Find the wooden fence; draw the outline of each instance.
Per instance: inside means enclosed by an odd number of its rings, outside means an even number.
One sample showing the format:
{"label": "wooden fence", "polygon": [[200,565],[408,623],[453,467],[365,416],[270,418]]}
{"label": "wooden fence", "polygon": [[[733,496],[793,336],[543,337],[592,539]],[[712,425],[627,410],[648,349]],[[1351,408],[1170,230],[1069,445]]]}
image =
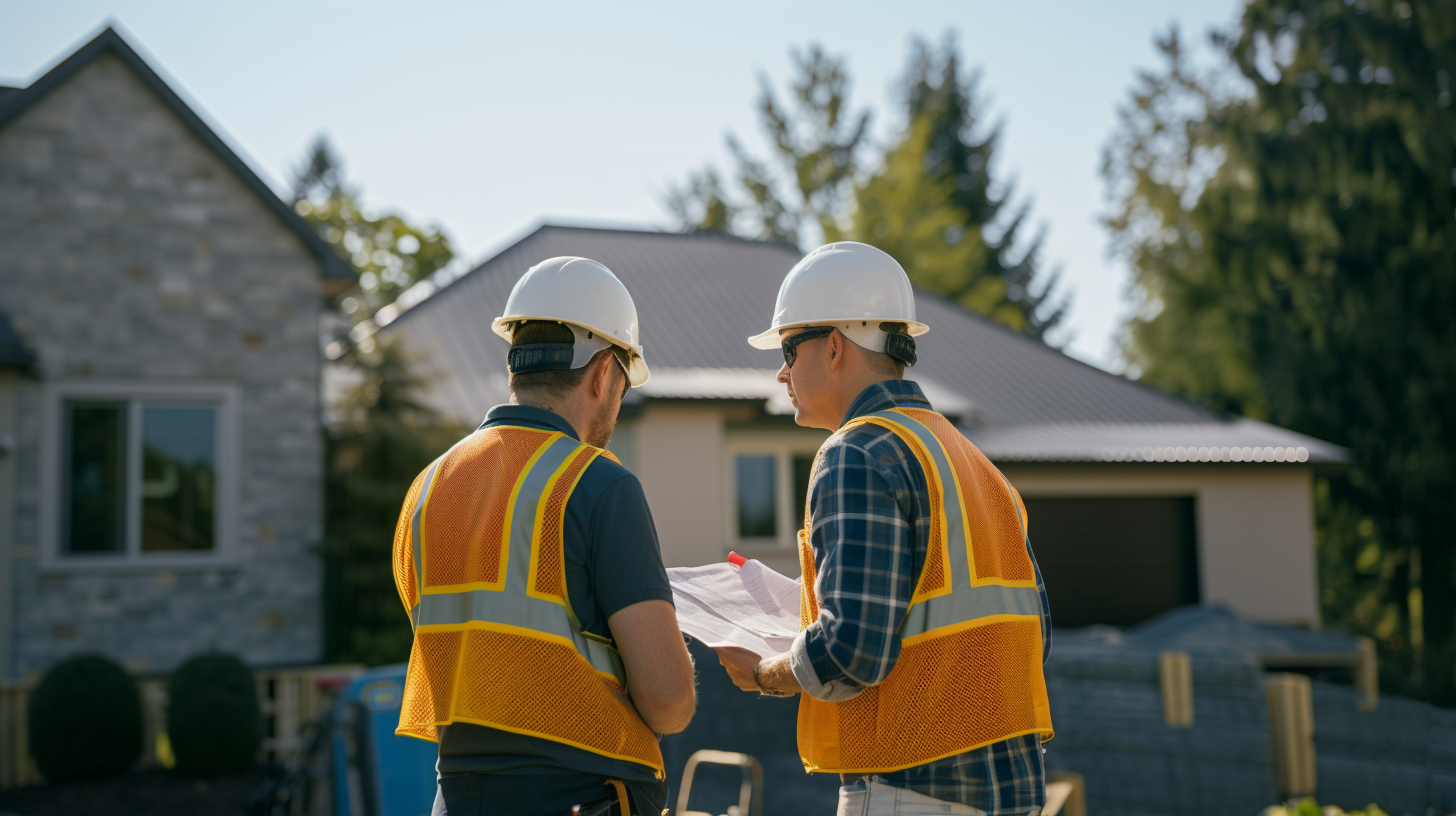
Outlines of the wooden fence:
{"label": "wooden fence", "polygon": [[[316,665],[310,666],[257,669],[255,679],[264,727],[260,759],[283,762],[296,759],[304,748],[305,727],[326,713],[337,690],[363,668],[357,665]],[[28,740],[28,704],[36,682],[0,684],[0,790],[44,782],[30,755]],[[170,764],[170,756],[164,740],[167,699],[165,676],[145,676],[137,678],[143,709],[144,739],[140,767],[151,767]]]}

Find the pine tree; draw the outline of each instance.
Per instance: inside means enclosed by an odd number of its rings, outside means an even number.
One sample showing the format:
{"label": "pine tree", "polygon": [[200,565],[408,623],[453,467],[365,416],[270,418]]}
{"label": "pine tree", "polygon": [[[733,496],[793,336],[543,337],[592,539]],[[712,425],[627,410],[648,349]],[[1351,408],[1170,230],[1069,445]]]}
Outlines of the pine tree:
{"label": "pine tree", "polygon": [[[948,34],[939,52],[922,39],[915,39],[902,87],[907,125],[896,144],[887,151],[881,170],[857,186],[853,237],[882,247],[903,262],[914,283],[1039,340],[1064,317],[1065,303],[1053,302],[1058,272],[1043,279],[1039,267],[1043,235],[1021,240],[1030,204],[1010,209],[1013,190],[992,180],[991,167],[999,136],[999,127],[985,132],[979,111],[978,74],[964,75],[954,37]],[[945,225],[933,232],[922,216],[932,205],[937,212],[928,222]],[[921,215],[908,217],[906,208]]]}
{"label": "pine tree", "polygon": [[397,516],[413,478],[468,430],[446,420],[421,400],[420,392],[428,380],[399,345],[368,338],[337,361],[340,376],[356,383],[332,409],[326,448],[325,579],[326,652],[330,660],[363,662],[370,665],[407,660],[413,633],[394,584],[392,550]]}
{"label": "pine tree", "polygon": [[903,86],[907,125],[892,147],[876,157],[868,136],[869,113],[848,113],[850,80],[846,61],[815,46],[794,57],[795,74],[788,85],[790,104],[783,104],[765,79],[759,99],[760,120],[773,148],[768,158],[755,157],[733,136],[728,142],[737,167],[731,190],[711,168],[691,175],[684,186],[671,190],[665,202],[681,229],[720,231],[807,248],[806,241],[859,240],[882,248],[900,261],[915,284],[1040,340],[1061,320],[1067,306],[1056,298],[1056,273],[1041,275],[1042,236],[1023,237],[1030,204],[1011,205],[1012,190],[992,180],[991,165],[999,132],[981,133],[975,76],[963,76],[954,40],[948,37],[940,53],[921,41],[914,42]]}

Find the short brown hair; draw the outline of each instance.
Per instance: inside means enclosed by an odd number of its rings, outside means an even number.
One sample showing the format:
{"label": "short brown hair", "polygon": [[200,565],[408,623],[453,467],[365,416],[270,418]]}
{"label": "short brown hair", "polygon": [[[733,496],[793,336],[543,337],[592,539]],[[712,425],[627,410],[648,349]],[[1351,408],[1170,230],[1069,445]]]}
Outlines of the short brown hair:
{"label": "short brown hair", "polygon": [[[586,365],[575,369],[563,369],[509,374],[509,389],[518,402],[525,401],[551,403],[566,399],[581,385],[590,362]],[[512,333],[512,346],[542,343],[561,343],[572,344],[576,341],[572,330],[562,323],[551,321],[526,321],[519,324]],[[624,370],[631,358],[625,350],[613,345],[609,350],[623,362]]]}
{"label": "short brown hair", "polygon": [[[901,379],[907,366],[904,362],[881,352],[875,352],[859,347],[870,369],[879,374],[890,378]],[[908,324],[901,322],[881,322],[879,328],[891,334],[908,334]]]}

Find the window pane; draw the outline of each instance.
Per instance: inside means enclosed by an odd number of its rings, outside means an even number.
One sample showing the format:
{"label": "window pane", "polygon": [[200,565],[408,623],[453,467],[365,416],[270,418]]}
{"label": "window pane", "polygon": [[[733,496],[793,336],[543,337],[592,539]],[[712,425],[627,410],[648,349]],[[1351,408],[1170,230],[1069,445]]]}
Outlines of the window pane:
{"label": "window pane", "polygon": [[738,506],[738,528],[740,538],[777,538],[775,457],[771,455],[747,455],[736,457],[736,475]]}
{"label": "window pane", "polygon": [[814,455],[795,455],[793,459],[794,493],[796,503],[794,507],[797,514],[803,514],[806,506],[811,472],[814,460]]}
{"label": "window pane", "polygon": [[65,444],[63,486],[62,537],[63,551],[70,554],[121,553],[125,551],[125,506],[126,406],[122,404],[67,402],[65,406]]}
{"label": "window pane", "polygon": [[211,406],[149,405],[142,409],[142,552],[163,552],[209,550],[214,547],[216,456],[216,409]]}

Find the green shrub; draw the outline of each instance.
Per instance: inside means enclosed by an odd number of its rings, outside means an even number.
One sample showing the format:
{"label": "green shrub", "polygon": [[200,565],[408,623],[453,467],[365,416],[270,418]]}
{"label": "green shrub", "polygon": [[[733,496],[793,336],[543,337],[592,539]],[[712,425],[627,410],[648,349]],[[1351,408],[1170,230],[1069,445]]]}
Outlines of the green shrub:
{"label": "green shrub", "polygon": [[57,664],[46,673],[30,698],[28,712],[30,750],[40,771],[53,782],[106,775],[125,771],[142,752],[143,732],[142,706],[135,681],[114,661],[98,655],[81,655]]}
{"label": "green shrub", "polygon": [[242,771],[253,766],[262,736],[262,725],[253,674],[238,658],[228,655],[212,654],[191,658],[172,675],[168,688],[167,730],[178,772],[196,776],[215,776]]}

